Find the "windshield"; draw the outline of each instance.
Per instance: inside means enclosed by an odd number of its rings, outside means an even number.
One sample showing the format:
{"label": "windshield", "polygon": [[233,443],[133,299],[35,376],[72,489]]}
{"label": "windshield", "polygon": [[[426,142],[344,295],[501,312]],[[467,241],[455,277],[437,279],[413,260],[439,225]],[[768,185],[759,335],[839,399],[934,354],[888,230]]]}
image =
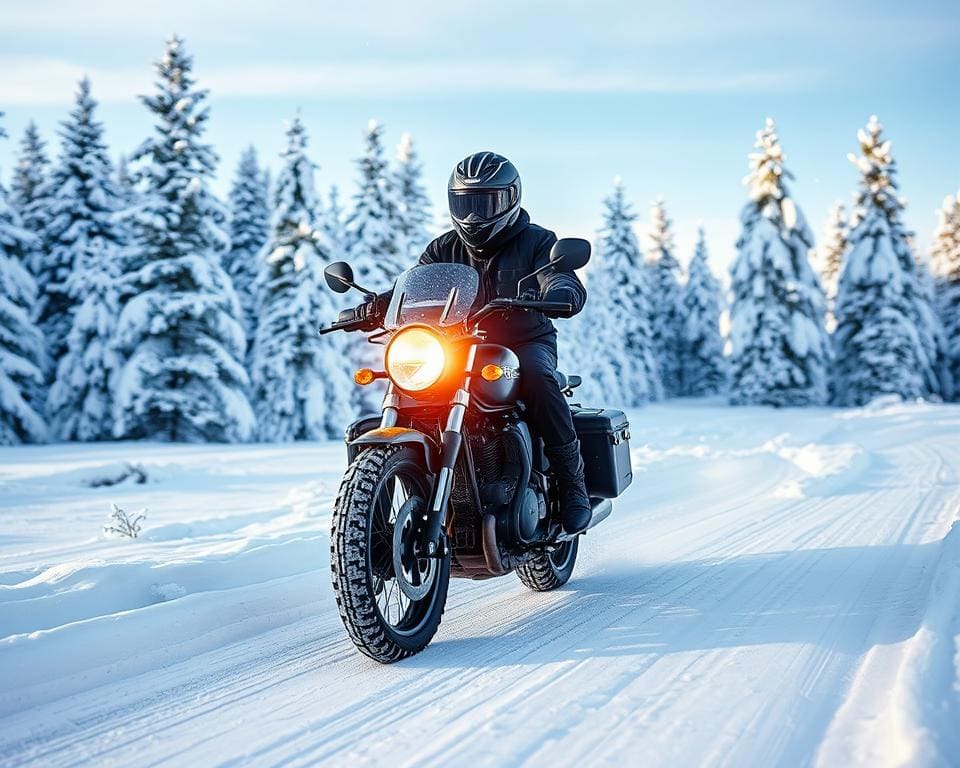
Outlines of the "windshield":
{"label": "windshield", "polygon": [[467,318],[477,296],[479,284],[479,276],[476,270],[469,266],[461,264],[429,264],[415,266],[402,273],[398,279],[386,315],[384,327],[390,329],[417,322],[442,327],[459,324]]}

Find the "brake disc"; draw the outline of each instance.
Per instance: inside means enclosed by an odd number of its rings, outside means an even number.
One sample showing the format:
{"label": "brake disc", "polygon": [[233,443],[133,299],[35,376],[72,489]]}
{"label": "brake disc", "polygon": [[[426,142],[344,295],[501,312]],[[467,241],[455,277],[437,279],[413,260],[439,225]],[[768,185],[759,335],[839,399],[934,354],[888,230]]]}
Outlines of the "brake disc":
{"label": "brake disc", "polygon": [[415,496],[407,500],[400,509],[394,522],[392,551],[394,575],[403,594],[413,601],[420,601],[429,593],[437,573],[438,562],[436,558],[426,556],[419,551],[418,528],[422,520],[425,503],[421,498]]}

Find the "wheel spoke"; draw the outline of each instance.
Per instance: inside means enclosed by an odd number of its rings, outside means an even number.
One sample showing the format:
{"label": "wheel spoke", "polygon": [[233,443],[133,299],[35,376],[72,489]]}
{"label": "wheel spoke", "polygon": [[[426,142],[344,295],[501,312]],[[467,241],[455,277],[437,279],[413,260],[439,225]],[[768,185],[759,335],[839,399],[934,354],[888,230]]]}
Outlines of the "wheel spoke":
{"label": "wheel spoke", "polygon": [[407,498],[406,491],[399,476],[395,476],[391,502],[391,521],[395,521],[399,512]]}
{"label": "wheel spoke", "polygon": [[[416,556],[411,539],[415,535],[419,521],[413,519],[403,508],[412,497],[418,496],[425,501],[426,494],[422,480],[415,474],[404,474],[402,469],[382,479],[372,502],[367,560],[374,589],[374,602],[384,622],[400,631],[412,631],[425,616],[431,604],[433,591],[428,587],[422,599],[411,599],[408,587],[420,589],[429,583],[437,563]],[[402,540],[402,551],[394,553],[394,538],[399,535]],[[402,531],[393,530],[398,523],[404,527]],[[403,586],[398,579],[404,579]]]}

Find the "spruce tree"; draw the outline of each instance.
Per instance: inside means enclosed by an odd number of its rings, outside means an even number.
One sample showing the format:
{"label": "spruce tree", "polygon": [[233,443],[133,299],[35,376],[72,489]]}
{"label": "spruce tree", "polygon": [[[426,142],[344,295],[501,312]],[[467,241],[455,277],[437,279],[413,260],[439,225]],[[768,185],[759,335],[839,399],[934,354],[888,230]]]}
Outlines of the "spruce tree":
{"label": "spruce tree", "polygon": [[344,214],[339,197],[339,191],[337,185],[331,185],[328,195],[328,205],[323,209],[322,218],[322,228],[328,239],[333,249],[333,261],[346,259],[346,235]]}
{"label": "spruce tree", "polygon": [[41,137],[35,121],[30,121],[26,127],[21,141],[19,157],[13,173],[9,198],[10,203],[19,213],[23,220],[26,216],[26,210],[40,195],[49,170],[50,162],[46,154],[46,143]]}
{"label": "spruce tree", "polygon": [[[42,203],[44,207],[43,254],[39,261],[38,282],[40,293],[37,316],[55,365],[59,363],[67,352],[69,336],[77,303],[67,284],[76,270],[89,233],[88,228],[92,212],[88,206],[92,204],[106,211],[113,211],[114,199],[94,200],[90,193],[91,186],[101,189],[98,175],[101,162],[105,160],[102,125],[93,118],[96,102],[91,96],[89,80],[83,79],[79,83],[74,106],[68,119],[61,124],[61,149],[44,190]],[[84,155],[89,151],[95,155],[88,163]]]}
{"label": "spruce tree", "polygon": [[318,328],[336,318],[333,294],[324,284],[322,270],[331,260],[332,245],[324,232],[316,226],[317,205],[313,176],[314,166],[306,155],[306,133],[298,117],[287,130],[288,146],[283,155],[284,164],[277,178],[269,238],[261,255],[258,282],[258,324],[251,359],[251,373],[261,439],[272,441],[319,440],[339,436],[351,417],[350,399],[353,386],[346,373],[343,334],[317,335]]}
{"label": "spruce tree", "polygon": [[387,290],[402,271],[411,266],[406,251],[396,187],[384,156],[383,141],[383,126],[371,119],[364,136],[365,148],[364,155],[356,162],[360,173],[358,191],[354,197],[354,207],[346,222],[347,253],[360,283],[376,291]]}
{"label": "spruce tree", "polygon": [[[383,141],[383,126],[371,119],[365,134],[365,151],[357,163],[359,171],[359,189],[353,199],[354,207],[346,222],[346,256],[356,272],[358,283],[377,292],[385,291],[392,286],[401,272],[413,265],[404,236],[396,187],[384,156]],[[383,363],[383,351],[381,347],[368,344],[362,334],[355,334],[350,338],[349,355],[355,368],[368,367],[381,370]],[[379,411],[384,390],[381,381],[371,385],[356,388],[354,392],[355,405],[360,414]]]}
{"label": "spruce tree", "polygon": [[826,367],[830,350],[824,328],[824,304],[822,292],[808,259],[814,239],[800,208],[792,200],[785,182],[793,177],[783,165],[785,158],[771,118],[757,134],[756,151],[749,156],[750,172],[744,180],[750,197],[741,214],[742,232],[737,242],[738,254],[732,267],[733,304],[731,308],[732,378],[732,404],[805,405],[823,403],[827,392]]}
{"label": "spruce tree", "polygon": [[926,394],[935,397],[949,397],[949,393],[952,389],[952,383],[946,360],[947,343],[942,322],[939,316],[936,293],[936,281],[930,261],[921,254],[917,248],[914,236],[911,232],[907,239],[908,247],[912,256],[916,272],[917,299],[916,306],[918,330],[932,367],[932,376]]}
{"label": "spruce tree", "polygon": [[397,148],[397,166],[394,176],[394,185],[397,192],[400,227],[400,231],[407,256],[412,264],[418,259],[431,239],[429,231],[430,217],[430,201],[422,182],[422,165],[414,147],[410,133],[404,133]]}
{"label": "spruce tree", "polygon": [[89,82],[85,79],[80,82],[75,108],[62,127],[62,150],[50,184],[50,223],[48,227],[51,254],[70,253],[58,260],[72,263],[72,270],[64,285],[73,310],[71,325],[47,403],[50,426],[60,439],[85,441],[111,438],[113,427],[114,380],[120,365],[114,338],[119,309],[117,286],[122,248],[126,240],[117,214],[123,203],[103,136],[103,125],[93,117],[97,102],[91,97]]}
{"label": "spruce tree", "polygon": [[960,193],[955,197],[948,195],[938,213],[938,225],[935,232],[931,258],[935,279],[937,306],[946,341],[944,352],[946,373],[945,396],[954,400],[960,400]]}
{"label": "spruce tree", "polygon": [[125,300],[118,323],[118,336],[125,361],[119,378],[117,436],[178,441],[230,441],[250,439],[256,425],[245,392],[248,381],[242,362],[246,348],[240,308],[229,278],[221,266],[222,256],[229,247],[225,210],[209,189],[217,159],[211,147],[201,142],[208,117],[205,91],[195,88],[192,59],[178,37],[171,38],[157,67],[156,94],[140,98],[155,118],[155,134],[136,151],[144,197],[136,210],[134,222],[136,249],[126,258],[124,285]]}
{"label": "spruce tree", "polygon": [[882,137],[882,126],[873,115],[866,127],[858,132],[861,154],[848,156],[862,175],[849,235],[849,249],[839,281],[835,309],[837,327],[833,339],[836,361],[834,368],[834,399],[840,405],[861,405],[880,395],[897,394],[908,399],[939,392],[940,383],[935,369],[939,336],[931,310],[923,296],[909,237],[900,219],[904,204],[898,194],[895,163],[891,153],[891,143]]}
{"label": "spruce tree", "polygon": [[23,227],[37,237],[25,256],[25,264],[34,275],[38,275],[44,260],[45,244],[43,236],[48,213],[47,184],[50,162],[46,153],[46,143],[41,137],[35,122],[31,121],[27,126],[22,139],[20,152],[11,183],[10,203],[19,214]]}
{"label": "spruce tree", "polygon": [[[43,442],[47,436],[47,426],[42,416],[44,372],[48,364],[43,336],[30,317],[37,295],[35,281],[24,265],[24,257],[34,245],[35,236],[24,229],[18,212],[10,205],[7,190],[0,183],[0,445],[12,445],[28,442]],[[0,139],[7,136],[0,125]]]}
{"label": "spruce tree", "polygon": [[688,280],[682,294],[683,322],[680,345],[680,394],[687,396],[703,396],[715,394],[725,390],[727,382],[728,366],[724,353],[724,340],[720,332],[721,293],[719,283],[710,270],[703,228],[699,227],[695,251],[688,270]]}
{"label": "spruce tree", "polygon": [[833,306],[836,297],[837,283],[847,245],[847,220],[846,209],[842,202],[838,201],[831,208],[824,229],[824,237],[817,251],[817,262],[821,283],[826,297],[828,308],[826,327],[831,333],[835,327],[835,320],[833,312]]}
{"label": "spruce tree", "polygon": [[604,200],[604,226],[598,233],[596,250],[587,271],[588,289],[592,298],[587,304],[579,324],[581,355],[578,367],[589,372],[583,397],[616,407],[633,407],[662,397],[662,389],[654,349],[653,332],[651,326],[651,297],[643,260],[634,230],[635,215],[626,200],[622,183],[617,178],[612,194]]}
{"label": "spruce tree", "polygon": [[254,285],[259,267],[258,257],[266,243],[269,232],[269,210],[266,172],[259,166],[255,149],[251,145],[242,154],[229,195],[230,213],[230,233],[231,247],[224,260],[224,266],[231,278],[243,312],[244,326],[249,344],[251,345],[256,328],[256,293]]}
{"label": "spruce tree", "polygon": [[670,397],[680,393],[680,342],[682,329],[681,306],[680,266],[673,253],[675,249],[671,221],[667,215],[663,199],[658,197],[651,207],[650,244],[647,257],[647,271],[649,275],[654,351],[665,396]]}
{"label": "spruce tree", "polygon": [[127,155],[121,154],[118,158],[113,178],[118,197],[118,207],[114,217],[121,238],[124,244],[124,251],[121,257],[121,273],[128,254],[136,252],[135,234],[135,219],[142,201],[135,176],[129,166]]}
{"label": "spruce tree", "polygon": [[114,178],[116,186],[121,198],[121,209],[132,209],[136,203],[138,195],[136,187],[136,181],[130,169],[128,159],[126,155],[121,154],[118,159]]}

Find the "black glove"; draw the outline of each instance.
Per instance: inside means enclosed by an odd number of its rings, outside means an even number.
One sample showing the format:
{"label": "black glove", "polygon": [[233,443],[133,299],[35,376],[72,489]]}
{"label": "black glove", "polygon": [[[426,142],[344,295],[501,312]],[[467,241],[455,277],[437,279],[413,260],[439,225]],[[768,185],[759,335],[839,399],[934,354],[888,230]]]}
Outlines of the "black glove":
{"label": "black glove", "polygon": [[385,298],[379,297],[364,303],[352,309],[343,310],[339,315],[338,322],[358,322],[362,323],[360,330],[368,331],[377,329],[381,324],[386,312],[387,304]]}
{"label": "black glove", "polygon": [[542,296],[542,300],[548,302],[554,302],[568,304],[572,308],[567,312],[554,312],[544,313],[551,317],[562,318],[570,317],[574,314],[573,309],[575,302],[575,295],[571,289],[564,287],[550,289]]}

